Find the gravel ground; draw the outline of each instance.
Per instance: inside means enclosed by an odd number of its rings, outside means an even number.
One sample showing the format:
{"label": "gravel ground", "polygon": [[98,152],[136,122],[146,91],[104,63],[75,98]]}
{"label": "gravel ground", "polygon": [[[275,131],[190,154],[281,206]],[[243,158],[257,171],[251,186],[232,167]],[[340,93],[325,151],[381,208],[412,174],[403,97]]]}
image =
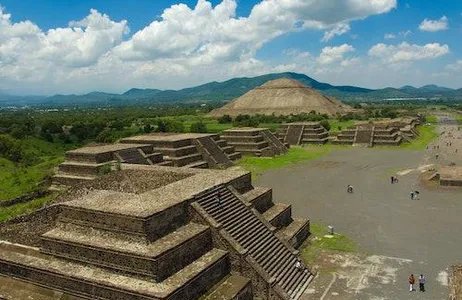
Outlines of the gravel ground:
{"label": "gravel ground", "polygon": [[[462,244],[461,218],[462,212],[462,189],[427,188],[420,185],[420,175],[429,165],[446,161],[458,161],[462,156],[455,156],[452,150],[441,152],[439,161],[434,158],[433,146],[421,151],[393,149],[369,149],[359,148],[334,151],[321,159],[277,170],[268,171],[259,178],[255,185],[273,187],[274,201],[292,204],[293,215],[308,217],[313,221],[335,226],[336,230],[346,234],[359,243],[360,248],[368,254],[379,255],[382,263],[372,263],[365,260],[356,267],[351,266],[351,278],[333,283],[336,290],[344,290],[349,297],[339,298],[338,292],[325,294],[311,299],[387,299],[392,300],[423,299],[436,300],[448,298],[447,275],[449,266],[462,262],[461,248]],[[423,273],[427,278],[427,292],[409,294],[406,278],[412,273],[417,274]],[[419,200],[410,201],[410,191],[420,190]],[[380,279],[386,269],[392,269],[391,276],[385,281]],[[397,175],[400,181],[394,184],[390,183],[390,175]],[[354,185],[354,194],[347,194],[346,188],[348,184]],[[331,276],[327,281],[316,287],[327,289]],[[444,128],[439,131],[456,131],[456,127]],[[435,142],[445,146],[445,139]],[[346,267],[343,263],[338,267]]]}

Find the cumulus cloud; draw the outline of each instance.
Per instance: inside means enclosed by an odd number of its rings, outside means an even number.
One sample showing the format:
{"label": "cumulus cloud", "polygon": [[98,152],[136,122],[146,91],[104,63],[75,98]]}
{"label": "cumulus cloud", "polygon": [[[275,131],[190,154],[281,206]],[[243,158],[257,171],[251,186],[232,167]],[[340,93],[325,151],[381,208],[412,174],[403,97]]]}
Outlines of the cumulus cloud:
{"label": "cumulus cloud", "polygon": [[389,33],[387,34],[385,34],[384,37],[386,39],[393,39],[397,37],[393,34]]}
{"label": "cumulus cloud", "polygon": [[400,36],[407,37],[407,36],[412,34],[412,31],[410,30],[403,30],[405,31],[400,31],[399,34]]}
{"label": "cumulus cloud", "polygon": [[368,51],[368,55],[372,57],[380,59],[382,61],[390,63],[396,63],[409,62],[427,59],[431,59],[436,58],[449,53],[449,45],[442,45],[438,43],[431,43],[421,46],[422,45],[411,44],[404,42],[397,45],[389,45],[381,43],[374,46]]}
{"label": "cumulus cloud", "polygon": [[[31,21],[12,22],[10,15],[0,8],[0,89],[6,86],[19,88],[27,81],[38,90],[48,88],[57,92],[83,92],[94,88],[112,86],[111,91],[140,83],[161,88],[177,88],[212,80],[226,79],[235,75],[251,75],[275,68],[255,58],[258,49],[276,37],[292,32],[307,30],[323,30],[325,34],[323,40],[327,41],[350,30],[349,22],[388,12],[397,6],[397,0],[360,1],[356,0],[264,0],[255,5],[248,16],[236,17],[237,0],[224,0],[215,6],[205,0],[198,0],[194,8],[183,4],[177,4],[165,9],[155,21],[128,37],[129,29],[127,20],[115,21],[107,15],[92,9],[89,15],[80,20],[69,22],[68,26],[44,31]],[[327,50],[319,56],[319,61],[328,64],[332,61],[342,62],[343,58],[339,58],[332,52],[337,47],[332,47],[331,53]],[[316,61],[308,52],[298,52],[297,57]],[[291,68],[294,64],[280,65],[279,69]],[[204,76],[190,76],[199,72]]]}
{"label": "cumulus cloud", "polygon": [[449,29],[448,24],[448,19],[446,16],[442,16],[439,20],[436,20],[424,19],[419,26],[419,30],[424,31],[431,32],[435,32]]}
{"label": "cumulus cloud", "polygon": [[355,51],[355,48],[352,46],[347,44],[343,44],[343,45],[332,47],[324,47],[321,52],[320,56],[318,57],[317,62],[321,65],[326,65],[331,64],[335,62],[340,61],[343,59],[345,54]]}
{"label": "cumulus cloud", "polygon": [[322,42],[326,42],[333,38],[333,37],[342,35],[350,31],[350,29],[351,29],[349,24],[341,23],[340,23],[336,25],[330,30],[325,32],[323,37],[321,40]]}

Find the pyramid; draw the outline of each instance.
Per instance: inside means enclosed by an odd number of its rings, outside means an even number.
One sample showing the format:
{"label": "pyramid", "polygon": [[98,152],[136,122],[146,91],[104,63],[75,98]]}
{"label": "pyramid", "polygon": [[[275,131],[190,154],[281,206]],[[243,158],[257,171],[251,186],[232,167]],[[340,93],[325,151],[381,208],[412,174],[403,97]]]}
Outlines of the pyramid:
{"label": "pyramid", "polygon": [[242,114],[254,115],[259,114],[269,115],[273,114],[278,115],[284,115],[308,113],[315,111],[318,113],[330,115],[343,114],[353,109],[333,98],[325,96],[313,89],[294,79],[282,78],[283,79],[272,80],[250,91],[222,107],[212,111],[210,115],[216,117],[224,115],[236,116]]}

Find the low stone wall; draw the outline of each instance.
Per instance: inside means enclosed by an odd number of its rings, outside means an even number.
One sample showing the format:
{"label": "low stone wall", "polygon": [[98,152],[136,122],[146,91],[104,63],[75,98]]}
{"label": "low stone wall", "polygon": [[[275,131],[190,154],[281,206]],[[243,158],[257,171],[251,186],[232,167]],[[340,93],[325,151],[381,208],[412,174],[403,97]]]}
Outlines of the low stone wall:
{"label": "low stone wall", "polygon": [[457,265],[459,266],[452,266],[451,269],[451,273],[449,278],[450,288],[450,295],[449,299],[452,300],[458,300],[462,299],[462,265]]}

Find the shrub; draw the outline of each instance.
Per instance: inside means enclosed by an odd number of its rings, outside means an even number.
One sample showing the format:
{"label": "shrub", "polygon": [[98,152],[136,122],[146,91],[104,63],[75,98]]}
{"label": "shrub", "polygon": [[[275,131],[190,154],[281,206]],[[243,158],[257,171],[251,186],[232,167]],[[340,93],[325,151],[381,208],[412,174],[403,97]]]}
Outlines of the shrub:
{"label": "shrub", "polygon": [[232,119],[230,115],[224,115],[218,118],[218,122],[221,124],[225,124],[232,123]]}
{"label": "shrub", "polygon": [[200,122],[196,122],[191,124],[190,131],[194,133],[206,133],[207,131],[207,129],[206,124],[201,121]]}
{"label": "shrub", "polygon": [[328,132],[331,128],[330,123],[329,124],[328,120],[321,120],[320,123],[321,127],[322,125]]}

